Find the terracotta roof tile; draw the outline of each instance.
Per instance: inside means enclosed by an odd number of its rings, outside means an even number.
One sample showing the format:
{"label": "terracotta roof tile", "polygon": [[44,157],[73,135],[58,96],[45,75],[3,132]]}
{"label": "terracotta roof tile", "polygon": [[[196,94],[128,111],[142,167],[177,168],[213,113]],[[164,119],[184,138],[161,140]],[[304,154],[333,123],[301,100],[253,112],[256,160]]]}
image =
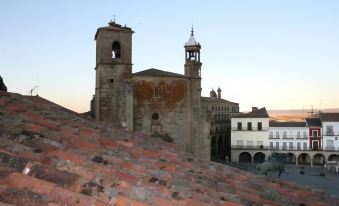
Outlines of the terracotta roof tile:
{"label": "terracotta roof tile", "polygon": [[40,97],[29,97],[16,94],[0,92],[0,99],[0,166],[0,205],[33,205],[37,206],[86,205],[102,206],[107,205],[129,206],[162,205],[196,206],[215,205],[220,206],[233,205],[298,205],[302,203],[309,205],[321,203],[331,205],[339,204],[338,200],[321,192],[287,182],[272,179],[259,176],[216,163],[196,159],[189,154],[182,152],[179,146],[142,134],[115,128],[103,123],[96,123]]}
{"label": "terracotta roof tile", "polygon": [[176,73],[165,71],[153,68],[149,68],[151,69],[148,69],[134,73],[132,74],[134,75],[138,75],[155,76],[167,76],[172,77],[170,76],[175,77],[185,77],[184,75]]}
{"label": "terracotta roof tile", "polygon": [[238,115],[232,118],[269,118],[269,116],[265,107],[262,108],[257,110],[255,110],[247,113],[243,113]]}
{"label": "terracotta roof tile", "polygon": [[320,118],[322,122],[339,122],[339,113],[320,113]]}

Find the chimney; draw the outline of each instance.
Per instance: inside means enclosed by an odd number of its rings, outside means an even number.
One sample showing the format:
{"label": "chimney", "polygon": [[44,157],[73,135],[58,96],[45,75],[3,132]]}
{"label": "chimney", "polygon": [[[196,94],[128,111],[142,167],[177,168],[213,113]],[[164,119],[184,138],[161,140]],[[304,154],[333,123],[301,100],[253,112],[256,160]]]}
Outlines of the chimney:
{"label": "chimney", "polygon": [[218,93],[218,99],[221,99],[221,91],[222,91],[219,86],[217,91]]}
{"label": "chimney", "polygon": [[258,109],[258,107],[252,107],[252,111],[257,111]]}

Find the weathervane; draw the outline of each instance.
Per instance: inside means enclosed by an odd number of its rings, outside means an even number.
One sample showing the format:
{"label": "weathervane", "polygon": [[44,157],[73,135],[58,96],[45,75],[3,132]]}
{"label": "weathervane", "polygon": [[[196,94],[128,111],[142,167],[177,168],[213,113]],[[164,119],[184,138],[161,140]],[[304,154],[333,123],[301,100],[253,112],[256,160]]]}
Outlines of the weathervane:
{"label": "weathervane", "polygon": [[193,24],[192,22],[191,32],[191,36],[195,35],[194,34]]}

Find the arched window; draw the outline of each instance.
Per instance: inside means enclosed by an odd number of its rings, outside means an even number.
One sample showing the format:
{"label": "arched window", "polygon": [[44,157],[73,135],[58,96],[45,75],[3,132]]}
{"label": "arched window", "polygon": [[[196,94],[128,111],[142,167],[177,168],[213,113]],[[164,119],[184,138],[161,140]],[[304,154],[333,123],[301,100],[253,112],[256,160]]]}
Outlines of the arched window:
{"label": "arched window", "polygon": [[119,42],[114,42],[112,45],[112,59],[119,59],[121,56],[121,48]]}

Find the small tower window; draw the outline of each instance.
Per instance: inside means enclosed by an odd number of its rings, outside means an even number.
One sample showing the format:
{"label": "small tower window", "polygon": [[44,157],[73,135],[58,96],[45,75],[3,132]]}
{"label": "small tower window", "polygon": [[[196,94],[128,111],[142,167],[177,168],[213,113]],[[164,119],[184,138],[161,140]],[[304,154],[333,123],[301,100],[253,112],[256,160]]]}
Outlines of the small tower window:
{"label": "small tower window", "polygon": [[189,51],[188,54],[188,59],[191,60],[196,60],[196,55],[194,51]]}
{"label": "small tower window", "polygon": [[159,87],[158,89],[157,85],[155,88],[154,86],[154,97],[160,97]]}
{"label": "small tower window", "polygon": [[121,56],[121,48],[119,42],[114,42],[112,45],[112,59],[119,59]]}

